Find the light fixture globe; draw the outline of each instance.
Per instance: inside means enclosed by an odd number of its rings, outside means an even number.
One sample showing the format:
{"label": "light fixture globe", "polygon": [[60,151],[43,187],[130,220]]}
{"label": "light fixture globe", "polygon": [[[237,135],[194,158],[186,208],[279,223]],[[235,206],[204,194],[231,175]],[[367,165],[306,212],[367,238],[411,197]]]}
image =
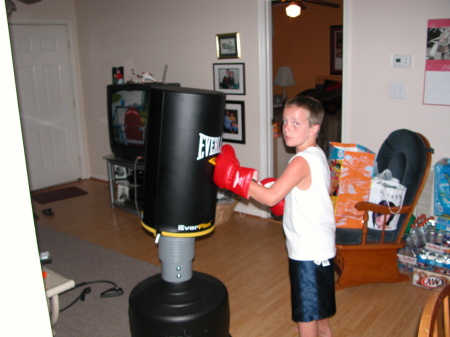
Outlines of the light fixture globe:
{"label": "light fixture globe", "polygon": [[286,15],[290,17],[294,18],[300,15],[301,10],[300,6],[298,6],[295,2],[291,2],[286,8]]}

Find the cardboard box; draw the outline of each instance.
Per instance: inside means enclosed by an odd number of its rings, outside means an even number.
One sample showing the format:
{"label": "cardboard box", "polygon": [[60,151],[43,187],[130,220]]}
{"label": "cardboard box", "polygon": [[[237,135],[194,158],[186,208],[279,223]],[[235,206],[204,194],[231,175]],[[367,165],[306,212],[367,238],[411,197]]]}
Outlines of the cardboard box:
{"label": "cardboard box", "polygon": [[434,214],[437,216],[443,215],[445,214],[450,215],[450,182],[449,178],[450,174],[450,158],[443,158],[435,164],[434,171]]}
{"label": "cardboard box", "polygon": [[401,253],[397,253],[398,261],[403,264],[416,265],[417,263],[417,259],[414,257],[405,255]]}
{"label": "cardboard box", "polygon": [[427,270],[420,268],[414,268],[413,273],[412,284],[416,286],[428,289],[433,289],[443,285],[450,284],[450,275],[447,275]]}
{"label": "cardboard box", "polygon": [[449,231],[450,233],[450,216],[443,215],[445,216],[437,216],[436,218],[435,225],[436,223],[436,228],[440,230]]}
{"label": "cardboard box", "polygon": [[364,212],[356,210],[355,204],[360,201],[367,201],[369,197],[375,158],[375,153],[365,147],[358,144],[348,144],[344,143],[330,142],[328,161],[330,166],[331,176],[331,194],[335,210],[336,227],[341,228],[355,228],[362,229]]}
{"label": "cardboard box", "polygon": [[426,244],[425,248],[432,251],[443,254],[444,253],[450,253],[450,247],[437,245],[435,244],[430,243],[426,243]]}
{"label": "cardboard box", "polygon": [[417,259],[411,256],[405,255],[400,252],[397,254],[398,260],[397,262],[399,271],[402,272],[412,273],[414,268],[417,266]]}
{"label": "cardboard box", "polygon": [[401,274],[402,273],[412,273],[414,268],[414,265],[398,262],[398,268]]}

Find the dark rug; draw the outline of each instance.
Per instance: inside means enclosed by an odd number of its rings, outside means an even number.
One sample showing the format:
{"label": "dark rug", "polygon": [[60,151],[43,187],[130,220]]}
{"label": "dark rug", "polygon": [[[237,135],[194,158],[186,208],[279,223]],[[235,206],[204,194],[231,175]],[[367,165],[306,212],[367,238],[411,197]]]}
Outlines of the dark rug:
{"label": "dark rug", "polygon": [[44,204],[61,200],[70,198],[87,194],[87,192],[77,187],[68,187],[52,191],[46,192],[36,193],[32,193],[32,199],[41,204]]}
{"label": "dark rug", "polygon": [[112,281],[124,290],[123,296],[115,297],[101,298],[100,294],[112,286],[104,283],[95,283],[77,288],[64,294],[60,295],[60,309],[64,308],[76,299],[86,287],[91,287],[91,292],[87,294],[84,301],[79,301],[66,310],[60,313],[59,319],[54,328],[56,337],[126,337],[131,336],[128,317],[128,301],[131,290],[141,281],[160,272],[160,267],[118,253],[87,242],[40,224],[36,224],[36,230],[40,252],[48,251],[52,258],[52,262],[44,266],[63,276],[74,280],[76,284],[87,282],[105,280]]}

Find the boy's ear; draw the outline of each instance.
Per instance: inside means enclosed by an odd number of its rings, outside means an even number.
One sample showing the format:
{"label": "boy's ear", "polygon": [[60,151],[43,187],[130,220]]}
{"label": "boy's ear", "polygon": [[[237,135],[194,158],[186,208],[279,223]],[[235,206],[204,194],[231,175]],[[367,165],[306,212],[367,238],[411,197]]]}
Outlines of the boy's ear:
{"label": "boy's ear", "polygon": [[315,124],[311,127],[311,131],[313,135],[317,138],[320,130],[320,126],[319,124]]}

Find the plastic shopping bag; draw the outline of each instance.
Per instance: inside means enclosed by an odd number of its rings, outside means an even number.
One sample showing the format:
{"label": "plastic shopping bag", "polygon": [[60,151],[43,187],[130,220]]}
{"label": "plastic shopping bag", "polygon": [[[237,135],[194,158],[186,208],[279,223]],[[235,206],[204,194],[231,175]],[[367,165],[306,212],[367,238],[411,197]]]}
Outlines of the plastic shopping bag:
{"label": "plastic shopping bag", "polygon": [[[399,183],[398,179],[393,178],[389,170],[386,170],[379,175],[373,178],[369,198],[369,202],[376,203],[384,206],[393,207],[397,206],[401,208],[403,205],[404,198],[406,193],[406,187]],[[391,231],[396,230],[400,214],[391,211],[391,214],[382,214],[374,212],[369,212],[369,216],[368,227],[377,230],[382,230],[385,218],[387,217],[385,231]]]}

